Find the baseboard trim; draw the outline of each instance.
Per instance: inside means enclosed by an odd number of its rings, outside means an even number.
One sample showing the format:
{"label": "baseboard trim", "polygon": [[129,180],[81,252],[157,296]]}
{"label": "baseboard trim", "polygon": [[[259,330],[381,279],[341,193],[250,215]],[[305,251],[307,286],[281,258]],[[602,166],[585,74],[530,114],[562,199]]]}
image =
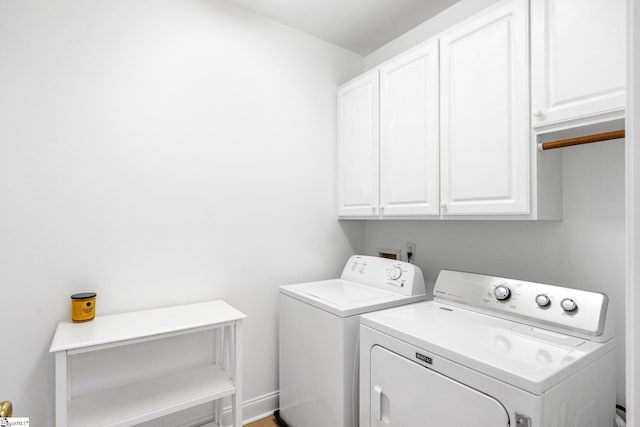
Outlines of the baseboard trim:
{"label": "baseboard trim", "polygon": [[[279,391],[274,391],[248,400],[243,402],[243,423],[246,424],[271,415],[279,407]],[[225,425],[232,425],[231,414],[231,406],[230,406],[224,408],[223,415],[223,421]]]}
{"label": "baseboard trim", "polygon": [[[269,393],[244,401],[242,405],[243,415],[243,424],[247,424],[272,415],[274,411],[278,409],[279,401],[279,391],[274,391]],[[207,427],[217,427],[212,421],[212,416],[210,415],[203,419],[200,419],[199,423],[180,426],[183,427],[194,427],[198,426]],[[232,426],[232,422],[231,404],[223,408],[223,426]]]}

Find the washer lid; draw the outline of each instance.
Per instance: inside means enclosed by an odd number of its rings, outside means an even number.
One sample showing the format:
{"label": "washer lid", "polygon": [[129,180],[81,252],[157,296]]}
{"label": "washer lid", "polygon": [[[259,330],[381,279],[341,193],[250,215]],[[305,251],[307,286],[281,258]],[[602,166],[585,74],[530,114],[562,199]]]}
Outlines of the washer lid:
{"label": "washer lid", "polygon": [[602,344],[537,328],[436,302],[431,301],[364,315],[361,319],[362,324],[420,348],[431,354],[434,360],[433,368],[437,370],[437,357],[445,358],[532,393],[539,395],[561,382],[596,359],[614,349],[614,340]]}
{"label": "washer lid", "polygon": [[418,301],[424,300],[425,295],[409,296],[372,287],[339,279],[330,280],[291,285],[280,286],[280,292],[301,301],[341,317],[346,317]]}

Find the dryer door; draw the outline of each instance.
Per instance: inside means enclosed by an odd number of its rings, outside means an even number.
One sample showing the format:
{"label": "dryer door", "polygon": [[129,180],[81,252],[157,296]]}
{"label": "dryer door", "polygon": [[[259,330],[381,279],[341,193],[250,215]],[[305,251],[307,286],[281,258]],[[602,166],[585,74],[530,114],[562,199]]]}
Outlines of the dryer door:
{"label": "dryer door", "polygon": [[371,427],[457,427],[464,426],[485,427],[508,427],[509,417],[504,407],[495,399],[465,385],[378,346],[373,346],[371,353],[371,368],[370,413]]}

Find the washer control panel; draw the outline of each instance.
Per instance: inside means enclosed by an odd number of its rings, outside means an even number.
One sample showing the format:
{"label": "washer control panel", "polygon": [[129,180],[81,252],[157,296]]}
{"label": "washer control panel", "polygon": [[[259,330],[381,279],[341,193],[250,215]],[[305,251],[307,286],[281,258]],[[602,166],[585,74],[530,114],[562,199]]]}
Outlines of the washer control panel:
{"label": "washer control panel", "polygon": [[348,261],[343,271],[341,279],[364,284],[409,296],[425,294],[425,284],[421,270],[416,265],[400,261],[377,257],[354,255]]}
{"label": "washer control panel", "polygon": [[452,303],[501,317],[512,318],[518,321],[540,326],[584,337],[595,337],[603,335],[609,298],[604,294],[539,283],[471,273],[441,270],[434,289],[434,299],[444,303]]}

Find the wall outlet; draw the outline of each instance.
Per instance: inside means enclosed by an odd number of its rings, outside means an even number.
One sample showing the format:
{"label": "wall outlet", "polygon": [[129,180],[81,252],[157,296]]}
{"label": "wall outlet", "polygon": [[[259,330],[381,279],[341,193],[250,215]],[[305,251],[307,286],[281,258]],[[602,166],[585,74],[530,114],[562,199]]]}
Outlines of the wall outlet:
{"label": "wall outlet", "polygon": [[416,252],[416,244],[413,242],[407,242],[406,246],[407,258],[407,262],[411,262],[415,258]]}

